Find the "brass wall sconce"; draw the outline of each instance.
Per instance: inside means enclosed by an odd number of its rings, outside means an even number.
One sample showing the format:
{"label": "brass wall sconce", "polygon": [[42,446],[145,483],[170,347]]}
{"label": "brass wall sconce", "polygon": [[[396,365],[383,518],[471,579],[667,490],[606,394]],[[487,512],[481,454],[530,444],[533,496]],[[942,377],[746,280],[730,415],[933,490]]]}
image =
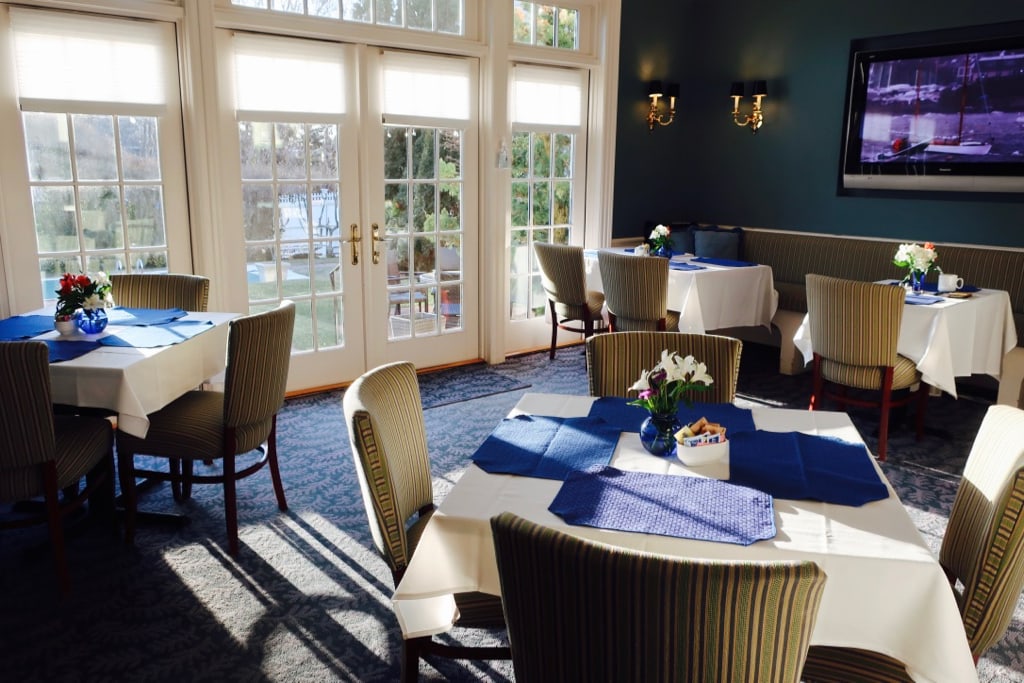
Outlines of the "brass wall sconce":
{"label": "brass wall sconce", "polygon": [[[651,132],[656,124],[666,126],[672,123],[674,119],[676,99],[679,94],[679,85],[674,83],[666,83],[664,89],[661,81],[650,81],[648,85],[648,96],[650,100],[650,106],[646,121]],[[668,105],[667,120],[662,112],[659,100],[667,96],[669,101]]]}
{"label": "brass wall sconce", "polygon": [[738,126],[749,126],[752,133],[756,134],[758,130],[763,124],[764,120],[762,106],[762,100],[766,95],[766,80],[753,81],[753,103],[750,115],[741,115],[740,110],[740,101],[744,96],[744,82],[732,82],[730,95],[733,99],[733,109],[732,114],[734,123]]}

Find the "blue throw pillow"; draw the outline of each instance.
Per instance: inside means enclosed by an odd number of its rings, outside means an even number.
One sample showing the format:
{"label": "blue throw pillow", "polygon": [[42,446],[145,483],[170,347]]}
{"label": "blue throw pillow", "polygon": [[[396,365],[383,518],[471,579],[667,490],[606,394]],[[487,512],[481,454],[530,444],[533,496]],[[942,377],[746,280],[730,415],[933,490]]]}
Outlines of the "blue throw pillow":
{"label": "blue throw pillow", "polygon": [[720,258],[736,260],[740,258],[740,245],[742,234],[740,229],[723,229],[715,227],[709,228],[700,228],[693,231],[695,255],[701,257]]}
{"label": "blue throw pillow", "polygon": [[685,253],[694,254],[695,252],[694,234],[691,225],[686,223],[671,223],[667,225],[670,229],[670,237],[673,254],[681,254]]}

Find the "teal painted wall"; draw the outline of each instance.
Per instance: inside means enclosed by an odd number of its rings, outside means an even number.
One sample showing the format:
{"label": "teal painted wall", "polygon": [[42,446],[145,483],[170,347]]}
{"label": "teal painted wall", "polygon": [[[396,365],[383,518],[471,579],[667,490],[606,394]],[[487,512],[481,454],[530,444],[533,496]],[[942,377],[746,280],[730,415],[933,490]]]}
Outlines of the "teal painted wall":
{"label": "teal painted wall", "polygon": [[[910,198],[838,196],[836,190],[850,42],[854,39],[1024,19],[1024,6],[1015,0],[973,0],[969,3],[875,0],[841,3],[799,0],[783,3],[632,0],[623,4],[613,220],[613,237],[642,235],[645,222],[691,221],[850,235],[1024,247],[1024,195],[1008,198],[989,195],[955,199],[941,193],[914,193]],[[729,88],[732,81],[768,80],[764,127],[756,136],[732,124]],[[675,124],[648,132],[645,122],[647,79],[677,80],[682,91]]]}

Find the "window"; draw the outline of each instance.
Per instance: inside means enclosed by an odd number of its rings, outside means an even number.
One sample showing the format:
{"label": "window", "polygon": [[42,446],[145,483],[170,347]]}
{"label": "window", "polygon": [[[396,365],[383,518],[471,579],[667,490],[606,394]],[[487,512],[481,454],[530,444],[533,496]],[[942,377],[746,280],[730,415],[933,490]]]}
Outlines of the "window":
{"label": "window", "polygon": [[578,160],[585,99],[585,73],[575,70],[518,65],[513,70],[511,107],[513,126],[511,154],[510,309],[510,320],[521,320],[545,315],[546,301],[533,248],[535,242],[566,244],[581,242],[574,232],[583,184],[576,171],[583,166]]}
{"label": "window", "polygon": [[579,10],[520,0],[515,0],[514,5],[514,34],[513,39],[515,43],[538,46],[543,46],[575,51],[579,49]]}
{"label": "window", "polygon": [[462,35],[464,31],[464,0],[230,0],[236,6],[354,22],[447,34]]}

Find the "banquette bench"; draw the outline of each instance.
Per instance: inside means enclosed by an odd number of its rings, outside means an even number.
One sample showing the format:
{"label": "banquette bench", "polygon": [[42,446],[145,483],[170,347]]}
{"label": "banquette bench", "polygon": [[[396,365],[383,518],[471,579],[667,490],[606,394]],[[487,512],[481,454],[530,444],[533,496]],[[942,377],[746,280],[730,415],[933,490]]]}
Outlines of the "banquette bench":
{"label": "banquette bench", "polygon": [[[753,341],[780,346],[780,373],[795,374],[806,370],[802,354],[793,346],[793,337],[807,312],[805,274],[812,273],[865,281],[902,278],[905,272],[891,262],[900,243],[914,240],[895,240],[752,228],[722,228],[715,226],[672,224],[675,242],[683,243],[682,229],[692,234],[704,230],[712,230],[717,235],[701,235],[706,245],[713,236],[719,247],[730,237],[730,247],[737,249],[734,257],[771,266],[779,300],[770,337],[764,328],[745,328],[723,332]],[[1018,345],[1004,359],[997,402],[1024,407],[1024,249],[936,243],[937,263],[942,270],[963,277],[965,282],[984,288],[1000,289],[1008,291],[1018,336]],[[933,282],[938,275],[930,274],[928,280]]]}

